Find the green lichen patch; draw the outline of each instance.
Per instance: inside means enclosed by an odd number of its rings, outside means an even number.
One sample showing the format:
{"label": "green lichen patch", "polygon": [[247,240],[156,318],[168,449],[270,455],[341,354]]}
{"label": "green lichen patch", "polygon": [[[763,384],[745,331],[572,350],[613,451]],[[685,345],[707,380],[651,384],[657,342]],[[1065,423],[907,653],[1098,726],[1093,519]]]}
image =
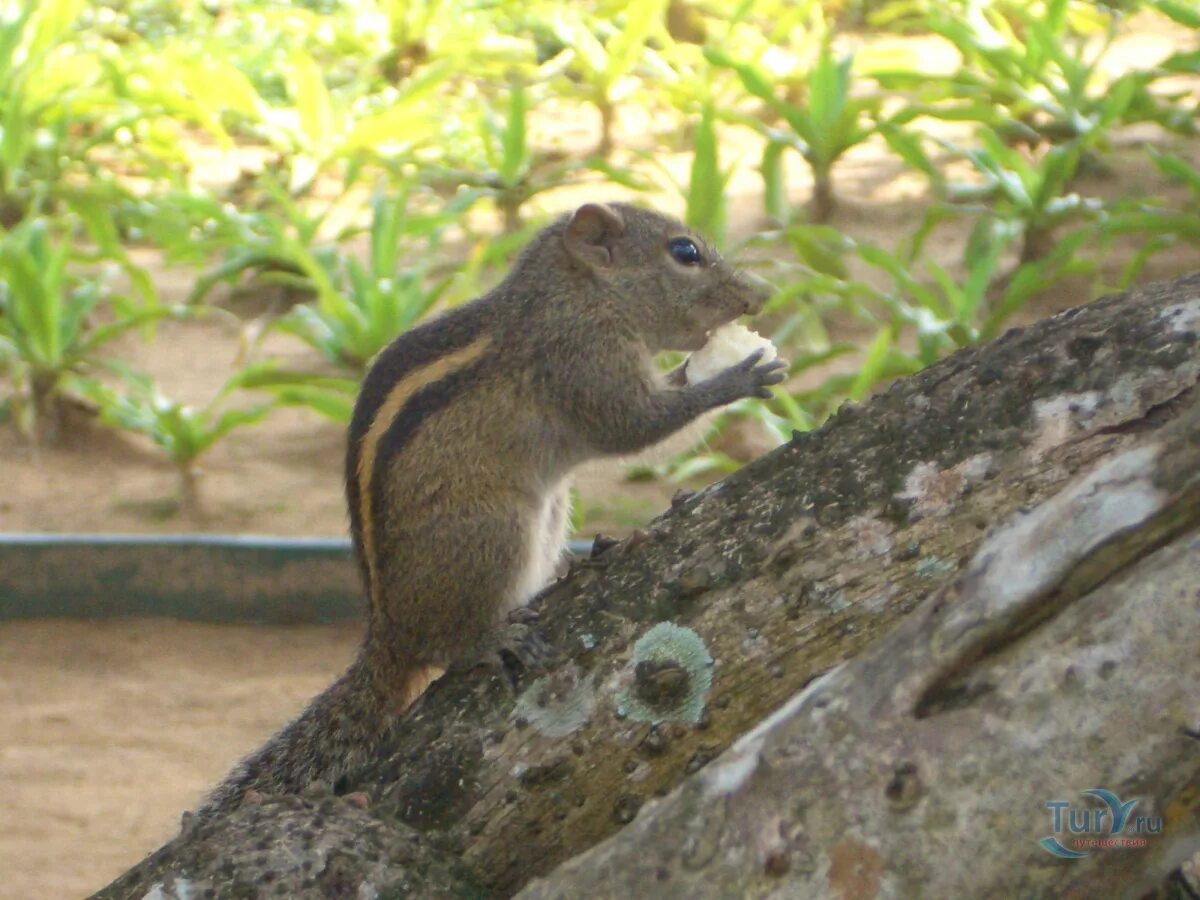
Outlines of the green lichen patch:
{"label": "green lichen patch", "polygon": [[616,696],[617,709],[621,715],[634,721],[656,723],[678,721],[694,724],[700,721],[712,680],[713,659],[701,637],[692,629],[665,622],[654,626],[635,643],[631,664],[632,680]]}
{"label": "green lichen patch", "polygon": [[595,707],[594,673],[582,678],[577,666],[569,665],[550,675],[536,679],[518,699],[513,711],[513,717],[524,720],[541,733],[552,738],[561,738],[579,729],[590,719]]}

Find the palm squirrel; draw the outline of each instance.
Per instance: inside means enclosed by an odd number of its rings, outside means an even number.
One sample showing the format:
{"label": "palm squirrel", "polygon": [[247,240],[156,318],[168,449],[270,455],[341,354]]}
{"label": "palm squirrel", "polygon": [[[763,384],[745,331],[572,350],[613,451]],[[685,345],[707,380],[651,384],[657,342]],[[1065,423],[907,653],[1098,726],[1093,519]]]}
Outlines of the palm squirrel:
{"label": "palm squirrel", "polygon": [[672,218],[629,205],[591,203],[540,231],[496,289],[402,334],[376,358],[361,387],[349,430],[345,479],[353,542],[370,603],[368,630],[359,654],[348,670],[297,718],[246,760],[209,796],[201,816],[237,806],[246,792],[297,793],[317,781],[333,786],[360,767],[413,701],[452,664],[469,662],[499,645],[508,612],[528,601],[553,575],[566,543],[569,472],[587,459],[640,450],[665,438],[703,413],[744,397],[768,395],[767,387],[783,380],[783,362],[761,363],[761,351],[697,384],[658,375],[652,359],[657,352],[698,350],[712,330],[763,307],[768,292],[729,266],[703,239]]}

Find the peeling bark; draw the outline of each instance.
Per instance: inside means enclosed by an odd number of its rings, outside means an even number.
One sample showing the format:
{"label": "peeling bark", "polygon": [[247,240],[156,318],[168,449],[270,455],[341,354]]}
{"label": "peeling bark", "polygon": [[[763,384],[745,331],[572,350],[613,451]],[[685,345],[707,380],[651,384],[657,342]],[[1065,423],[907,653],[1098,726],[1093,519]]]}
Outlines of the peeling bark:
{"label": "peeling bark", "polygon": [[[614,892],[661,896],[804,891],[819,881],[835,893],[903,894],[929,872],[946,871],[925,896],[987,894],[979,864],[954,880],[972,853],[1030,871],[1007,873],[1034,892],[1122,865],[1155,876],[1187,845],[1165,835],[1145,854],[1108,853],[1073,869],[1037,847],[1048,801],[1096,786],[1140,796],[1171,817],[1173,834],[1194,837],[1200,745],[1179,729],[1199,729],[1196,655],[1195,486],[1185,480],[1121,496],[1118,477],[1100,492],[1124,499],[1083,507],[1075,477],[1123,461],[1131,484],[1166,476],[1172,459],[1190,459],[1167,428],[1195,404],[1200,373],[1200,275],[1095,302],[953,356],[759,460],[718,485],[677,503],[642,535],[591,560],[541,595],[541,626],[565,657],[553,671],[513,691],[480,671],[449,676],[432,687],[375,768],[337,790],[366,792],[371,816],[386,828],[416,828],[432,851],[459,856],[492,895],[506,896],[619,831],[618,835],[530,890],[532,896],[558,896],[611,877]],[[141,897],[164,876],[151,857],[103,895]],[[1091,753],[1104,723],[1135,729],[1137,750]],[[168,846],[171,873],[188,873],[195,847],[186,833]],[[1091,539],[1060,546],[1073,516],[1096,523]],[[1191,571],[1192,593],[1177,598],[1167,574]],[[978,555],[986,531],[1024,508],[1034,511],[996,532]],[[238,844],[212,835],[205,846],[231,859]],[[709,773],[688,779],[752,729]]]}

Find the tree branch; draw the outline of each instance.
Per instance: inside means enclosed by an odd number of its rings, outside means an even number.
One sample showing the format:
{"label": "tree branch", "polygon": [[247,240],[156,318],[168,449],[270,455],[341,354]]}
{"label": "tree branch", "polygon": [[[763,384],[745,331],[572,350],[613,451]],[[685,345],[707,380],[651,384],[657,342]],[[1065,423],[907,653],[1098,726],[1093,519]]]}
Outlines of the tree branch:
{"label": "tree branch", "polygon": [[[869,651],[800,692],[705,771],[641,814],[634,824],[519,894],[530,900],[577,897],[599,883],[614,896],[699,897],[762,896],[1139,896],[1200,847],[1200,567],[1200,392],[1193,391],[1189,412],[1174,428],[1106,460],[1057,495],[992,534],[960,575]],[[1133,818],[1117,838],[1143,842],[1145,849],[1075,850],[1064,811],[1057,829],[1048,801],[1101,810],[1078,795],[1091,788],[1108,789],[1161,829],[1144,833]],[[1043,836],[1082,858],[1063,860],[1038,843]],[[1087,837],[1109,837],[1111,822]]]}
{"label": "tree branch", "polygon": [[[989,526],[1059,493],[1075,474],[1149,442],[1188,405],[1200,375],[1200,275],[1095,302],[953,356],[858,407],[847,407],[816,433],[803,435],[712,488],[677,503],[640,537],[608,550],[544,593],[540,601],[543,629],[566,658],[552,673],[526,683],[515,698],[500,679],[476,672],[446,677],[413,709],[393,747],[380,748],[380,764],[344,789],[366,791],[372,815],[390,829],[400,822],[420,831],[431,849],[460,856],[492,893],[504,896],[629,824],[647,800],[668,793],[818,677],[880,639],[934,592],[947,605]],[[920,722],[931,736],[954,717],[961,687],[1008,656],[997,640],[1013,637],[1029,611],[1007,605],[998,619],[983,618],[955,640],[959,653],[937,678],[881,669],[877,677],[926,686]],[[1088,580],[1086,565],[1065,582],[1074,594],[1028,595],[1029,610],[1052,618],[1028,638],[1034,642],[1081,605],[1067,600],[1106,589],[1104,578]],[[190,872],[184,834],[169,867],[146,862],[112,886],[104,896],[141,896],[167,873]],[[922,785],[948,777],[933,736],[916,768]],[[933,826],[971,810],[926,803]],[[1149,658],[1136,661],[1183,688],[1182,676]],[[1030,789],[1050,792],[1038,802],[1075,788],[1074,782],[1046,782]],[[1069,722],[1052,732],[1065,742],[1046,753],[1070,753]],[[829,804],[842,803],[845,773],[830,782]],[[1169,552],[1165,537],[1132,555]],[[683,792],[691,798],[709,781],[692,779]],[[1090,546],[1068,558],[1092,559]],[[323,857],[306,858],[319,872]]]}

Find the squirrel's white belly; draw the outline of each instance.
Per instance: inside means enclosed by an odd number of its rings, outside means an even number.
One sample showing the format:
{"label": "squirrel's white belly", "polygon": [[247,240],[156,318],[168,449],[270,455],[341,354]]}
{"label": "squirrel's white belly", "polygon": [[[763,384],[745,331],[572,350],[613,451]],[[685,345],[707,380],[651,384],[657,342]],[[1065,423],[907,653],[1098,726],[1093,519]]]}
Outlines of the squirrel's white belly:
{"label": "squirrel's white belly", "polygon": [[557,487],[547,493],[530,526],[526,563],[519,576],[505,612],[524,605],[555,577],[566,547],[570,518],[570,479],[564,479]]}

